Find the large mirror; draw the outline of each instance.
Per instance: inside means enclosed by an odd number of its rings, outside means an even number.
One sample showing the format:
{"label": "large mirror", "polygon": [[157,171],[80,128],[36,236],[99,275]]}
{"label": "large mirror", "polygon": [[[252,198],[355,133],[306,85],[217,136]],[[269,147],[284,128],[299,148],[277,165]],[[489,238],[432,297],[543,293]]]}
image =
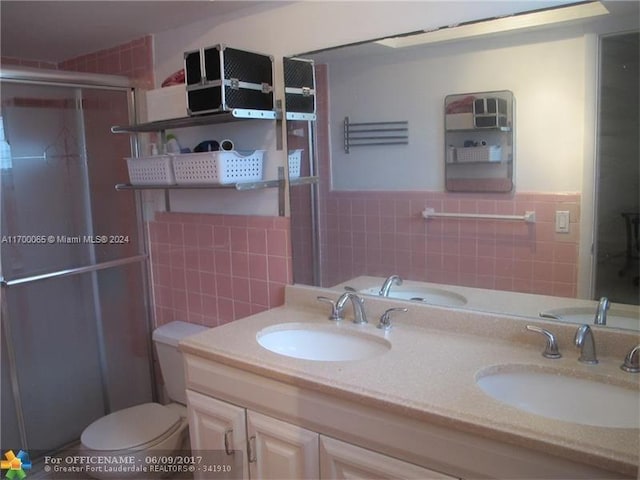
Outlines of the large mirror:
{"label": "large mirror", "polygon": [[[314,163],[307,169],[319,177],[319,184],[291,187],[294,281],[339,289],[348,286],[377,295],[384,279],[395,273],[405,280],[402,287],[392,282],[391,289],[409,300],[503,312],[503,298],[489,295],[510,292],[522,295],[507,313],[592,322],[597,298],[607,296],[612,303],[609,314],[627,316],[628,323],[609,325],[633,329],[638,321],[638,262],[637,215],[639,207],[638,132],[638,6],[636,2],[613,2],[606,17],[439,43],[407,42],[406,48],[393,41],[378,41],[299,56],[313,59],[316,63],[317,119],[314,125],[299,121],[287,127],[299,145],[312,139]],[[517,101],[513,114],[518,124],[511,143],[517,163],[512,173],[515,188],[503,193],[487,192],[463,193],[447,191],[445,182],[446,132],[443,105],[451,93],[509,91]],[[406,122],[408,141],[400,144],[362,146],[345,151],[345,118],[354,123]],[[425,218],[425,211],[445,215]]]}

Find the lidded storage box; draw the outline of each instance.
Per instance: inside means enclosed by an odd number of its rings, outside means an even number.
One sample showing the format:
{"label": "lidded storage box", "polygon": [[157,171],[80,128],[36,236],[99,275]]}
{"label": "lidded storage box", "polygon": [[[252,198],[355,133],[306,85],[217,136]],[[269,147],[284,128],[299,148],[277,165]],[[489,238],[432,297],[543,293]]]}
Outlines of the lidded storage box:
{"label": "lidded storage box", "polygon": [[286,112],[307,113],[314,114],[316,110],[315,69],[313,60],[291,57],[285,57],[283,61],[285,93],[285,106]]}
{"label": "lidded storage box", "polygon": [[479,98],[475,99],[473,106],[474,124],[476,128],[488,128],[505,127],[508,125],[507,118],[507,102],[505,99],[494,97],[487,97],[485,98]]}
{"label": "lidded storage box", "polygon": [[234,109],[267,110],[274,110],[273,87],[273,56],[240,50],[220,45],[185,52],[184,56],[188,111],[189,115],[195,115],[230,111]]}

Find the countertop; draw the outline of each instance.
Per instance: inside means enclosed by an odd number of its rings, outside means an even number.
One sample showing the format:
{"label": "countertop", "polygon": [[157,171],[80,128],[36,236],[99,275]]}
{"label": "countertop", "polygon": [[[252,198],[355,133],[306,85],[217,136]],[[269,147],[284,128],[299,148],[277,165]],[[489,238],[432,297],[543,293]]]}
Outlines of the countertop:
{"label": "countertop", "polygon": [[[499,402],[486,394],[476,385],[476,378],[489,369],[517,369],[521,366],[543,370],[561,370],[568,375],[597,378],[605,382],[640,390],[640,375],[623,372],[619,367],[625,350],[640,340],[638,336],[630,332],[593,331],[601,347],[600,364],[592,366],[579,363],[571,339],[576,326],[538,322],[525,322],[505,316],[429,306],[412,306],[409,313],[394,316],[392,330],[385,332],[375,327],[379,314],[387,308],[400,306],[403,302],[372,298],[366,301],[370,324],[356,325],[349,321],[351,311],[349,306],[347,320],[338,324],[327,320],[327,307],[314,300],[316,295],[336,296],[334,291],[288,285],[286,305],[186,338],[180,344],[180,350],[272,379],[348,399],[427,422],[532,449],[631,476],[638,475],[640,432],[637,428],[608,428],[575,424],[531,414]],[[376,357],[355,361],[321,362],[291,358],[274,353],[260,346],[255,338],[261,330],[271,326],[291,322],[301,322],[366,333],[388,340],[392,345],[390,350]],[[544,359],[540,354],[544,342],[540,336],[526,331],[525,324],[533,324],[552,329],[558,336],[562,359],[555,360]]]}

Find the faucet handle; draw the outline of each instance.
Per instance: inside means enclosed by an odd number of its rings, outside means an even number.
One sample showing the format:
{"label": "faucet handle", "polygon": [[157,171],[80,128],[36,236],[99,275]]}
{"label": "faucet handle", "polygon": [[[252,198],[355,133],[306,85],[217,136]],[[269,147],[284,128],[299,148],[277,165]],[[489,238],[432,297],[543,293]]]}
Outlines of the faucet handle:
{"label": "faucet handle", "polygon": [[343,320],[342,313],[342,308],[338,307],[336,302],[331,299],[327,297],[321,296],[317,296],[317,300],[321,302],[327,303],[331,305],[331,313],[328,318],[329,320],[338,321]]}
{"label": "faucet handle", "polygon": [[531,325],[527,325],[526,328],[527,330],[542,334],[546,337],[546,343],[544,351],[542,352],[542,356],[546,358],[552,359],[556,359],[561,358],[562,355],[559,352],[556,338],[554,334],[547,330],[536,326]]}
{"label": "faucet handle", "polygon": [[406,312],[409,310],[406,308],[391,308],[387,309],[381,316],[377,328],[387,331],[392,328],[391,321],[391,313],[396,312]]}
{"label": "faucet handle", "polygon": [[624,362],[620,368],[625,371],[631,373],[640,373],[640,344],[630,350],[626,356]]}

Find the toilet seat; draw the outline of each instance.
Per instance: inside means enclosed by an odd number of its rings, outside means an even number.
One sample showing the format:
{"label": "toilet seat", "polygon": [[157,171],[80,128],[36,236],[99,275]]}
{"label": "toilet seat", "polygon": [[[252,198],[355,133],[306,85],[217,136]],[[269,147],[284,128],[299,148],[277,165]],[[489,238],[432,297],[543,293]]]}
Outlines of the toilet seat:
{"label": "toilet seat", "polygon": [[183,420],[175,410],[156,403],[146,403],[117,411],[97,420],[86,428],[81,435],[81,442],[87,449],[102,451],[130,449],[139,449],[148,444],[157,443],[165,437],[171,434],[182,425]]}

